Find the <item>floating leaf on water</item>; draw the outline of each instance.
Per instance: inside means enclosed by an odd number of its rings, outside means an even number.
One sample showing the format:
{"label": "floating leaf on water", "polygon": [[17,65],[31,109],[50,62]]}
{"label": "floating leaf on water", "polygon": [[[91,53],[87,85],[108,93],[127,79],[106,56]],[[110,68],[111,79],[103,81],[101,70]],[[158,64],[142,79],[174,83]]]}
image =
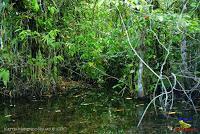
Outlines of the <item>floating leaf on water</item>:
{"label": "floating leaf on water", "polygon": [[93,104],[91,103],[81,103],[81,105],[85,106]]}
{"label": "floating leaf on water", "polygon": [[79,95],[73,96],[76,98],[82,96],[80,93]]}
{"label": "floating leaf on water", "polygon": [[62,111],[61,110],[57,110],[54,112],[58,113]]}
{"label": "floating leaf on water", "polygon": [[177,107],[173,107],[174,110],[179,108]]}
{"label": "floating leaf on water", "polygon": [[176,114],[176,112],[170,112],[167,114]]}
{"label": "floating leaf on water", "polygon": [[180,120],[179,123],[181,128],[190,128],[191,126],[191,125],[187,123],[182,120]]}
{"label": "floating leaf on water", "polygon": [[13,115],[7,115],[4,117],[8,118],[12,116]]}
{"label": "floating leaf on water", "polygon": [[173,127],[171,126],[167,126],[168,129],[172,131],[173,129]]}
{"label": "floating leaf on water", "polygon": [[137,104],[136,107],[145,105],[143,104]]}
{"label": "floating leaf on water", "polygon": [[100,104],[95,104],[95,106],[99,106],[102,107],[104,105]]}
{"label": "floating leaf on water", "polygon": [[116,109],[113,111],[120,112],[124,111],[123,107],[122,109]]}
{"label": "floating leaf on water", "polygon": [[171,115],[178,114],[175,112],[169,112],[166,114]]}
{"label": "floating leaf on water", "polygon": [[32,102],[37,102],[39,100],[33,99],[32,98]]}

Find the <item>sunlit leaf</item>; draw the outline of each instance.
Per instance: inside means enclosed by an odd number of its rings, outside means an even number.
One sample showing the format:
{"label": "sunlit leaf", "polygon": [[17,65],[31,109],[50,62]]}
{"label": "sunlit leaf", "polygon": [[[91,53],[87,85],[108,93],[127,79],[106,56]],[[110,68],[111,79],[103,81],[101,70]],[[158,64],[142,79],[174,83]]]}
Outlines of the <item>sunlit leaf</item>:
{"label": "sunlit leaf", "polygon": [[92,67],[94,66],[94,63],[92,62],[88,62],[89,66]]}
{"label": "sunlit leaf", "polygon": [[35,12],[38,12],[39,8],[39,5],[37,0],[32,0],[32,7]]}
{"label": "sunlit leaf", "polygon": [[103,4],[105,0],[98,0],[98,5],[99,7]]}
{"label": "sunlit leaf", "polygon": [[6,87],[7,87],[7,84],[9,80],[9,74],[10,76],[9,70],[4,69],[0,69],[0,78],[3,82]]}

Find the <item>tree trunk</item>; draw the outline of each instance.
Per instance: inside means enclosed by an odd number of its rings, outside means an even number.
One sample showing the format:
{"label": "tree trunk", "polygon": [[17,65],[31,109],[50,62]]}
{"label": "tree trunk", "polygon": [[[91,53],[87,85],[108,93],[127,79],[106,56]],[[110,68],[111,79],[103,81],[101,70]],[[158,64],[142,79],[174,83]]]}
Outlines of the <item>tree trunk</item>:
{"label": "tree trunk", "polygon": [[1,29],[0,31],[0,49],[3,49],[3,45],[2,36]]}
{"label": "tree trunk", "polygon": [[184,34],[183,37],[181,44],[181,53],[182,61],[182,65],[183,71],[182,69],[183,73],[187,73],[188,71],[187,58],[187,49],[186,45],[187,41],[186,43],[186,38]]}
{"label": "tree trunk", "polygon": [[[143,82],[142,84],[143,78],[142,80],[143,73],[143,69],[144,69],[142,61],[140,59],[139,66],[138,79],[138,96],[139,98],[144,97]],[[142,58],[144,57],[142,56],[141,56]]]}
{"label": "tree trunk", "polygon": [[[189,76],[189,73],[187,61],[187,43],[185,34],[183,34],[183,36],[181,44],[181,51],[182,65],[182,69],[181,70],[183,75],[185,76]],[[183,84],[185,89],[189,89],[191,85],[190,82],[190,80],[189,79],[184,77],[183,80]]]}

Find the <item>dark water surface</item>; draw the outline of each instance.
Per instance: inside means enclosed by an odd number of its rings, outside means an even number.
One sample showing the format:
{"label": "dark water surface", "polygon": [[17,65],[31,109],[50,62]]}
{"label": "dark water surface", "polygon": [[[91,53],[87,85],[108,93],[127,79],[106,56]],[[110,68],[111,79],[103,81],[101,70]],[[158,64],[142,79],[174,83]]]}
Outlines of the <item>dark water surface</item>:
{"label": "dark water surface", "polygon": [[[66,133],[73,134],[80,133],[93,134],[91,133],[110,134],[122,133],[139,134],[157,134],[186,133],[184,132],[173,132],[174,128],[179,127],[178,119],[182,118],[185,119],[189,119],[186,121],[192,125],[192,128],[199,128],[200,123],[199,116],[190,111],[178,109],[175,109],[172,111],[177,113],[173,115],[168,119],[160,114],[156,115],[154,109],[150,108],[147,112],[139,128],[136,127],[139,120],[142,114],[148,103],[148,102],[137,101],[132,99],[128,97],[122,97],[115,93],[111,94],[109,92],[101,91],[93,91],[74,89],[65,95],[57,97],[45,98],[39,99],[33,98],[30,100],[26,99],[14,100],[6,100],[3,98],[1,98],[0,107],[0,133],[17,133],[22,134],[39,133],[44,134],[55,133],[59,134]],[[194,129],[190,129],[188,133],[200,133],[200,131],[193,132]]]}

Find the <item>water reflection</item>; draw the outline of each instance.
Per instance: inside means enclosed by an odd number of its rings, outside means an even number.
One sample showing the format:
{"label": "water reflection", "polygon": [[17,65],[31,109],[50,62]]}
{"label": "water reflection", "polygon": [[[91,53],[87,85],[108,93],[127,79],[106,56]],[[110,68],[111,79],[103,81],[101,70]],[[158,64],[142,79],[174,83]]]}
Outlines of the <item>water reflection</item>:
{"label": "water reflection", "polygon": [[[5,128],[29,128],[29,130],[21,130],[21,133],[29,133],[31,130],[34,133],[50,133],[50,132],[59,134],[64,133],[99,133],[127,133],[150,134],[165,133],[174,133],[172,128],[178,127],[178,116],[171,116],[170,118],[166,118],[155,114],[153,108],[150,108],[146,114],[144,119],[140,127],[136,128],[138,122],[148,102],[138,102],[127,97],[122,98],[117,94],[111,94],[104,91],[97,91],[80,90],[76,89],[76,90],[68,92],[67,94],[62,96],[45,99],[39,99],[35,98],[30,100],[21,99],[17,101],[9,100],[5,100],[1,97],[0,112],[0,128],[1,132],[10,131]],[[198,128],[199,122],[198,124],[199,118],[197,114],[192,117],[193,120],[189,122],[195,127]],[[182,112],[188,117],[192,114],[188,112]],[[32,129],[37,127],[37,130]]]}

